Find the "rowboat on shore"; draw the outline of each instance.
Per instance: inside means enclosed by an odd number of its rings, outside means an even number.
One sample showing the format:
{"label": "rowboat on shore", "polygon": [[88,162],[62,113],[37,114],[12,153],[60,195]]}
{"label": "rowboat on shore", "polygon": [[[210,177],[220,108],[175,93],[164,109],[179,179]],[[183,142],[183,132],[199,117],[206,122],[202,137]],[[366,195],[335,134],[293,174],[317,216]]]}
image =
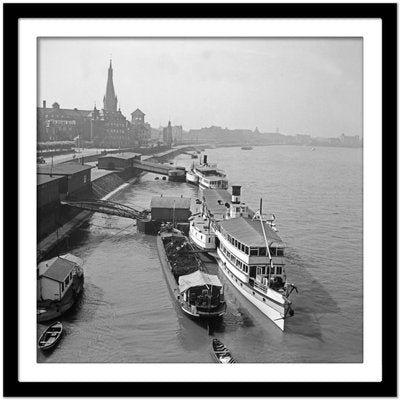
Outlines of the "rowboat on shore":
{"label": "rowboat on shore", "polygon": [[40,350],[48,350],[55,347],[55,345],[60,341],[63,330],[63,326],[61,322],[57,321],[50,325],[41,335],[38,342],[38,346]]}
{"label": "rowboat on shore", "polygon": [[230,351],[221,341],[217,339],[213,339],[211,346],[211,353],[214,359],[219,363],[235,363],[235,361],[232,356]]}

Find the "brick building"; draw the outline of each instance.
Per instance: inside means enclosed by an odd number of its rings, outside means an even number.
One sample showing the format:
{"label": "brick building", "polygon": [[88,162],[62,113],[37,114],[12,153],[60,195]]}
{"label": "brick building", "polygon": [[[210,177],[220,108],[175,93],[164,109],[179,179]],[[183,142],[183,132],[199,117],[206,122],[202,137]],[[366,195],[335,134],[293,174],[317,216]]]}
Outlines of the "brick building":
{"label": "brick building", "polygon": [[131,120],[129,130],[130,130],[130,134],[137,142],[139,146],[147,145],[151,138],[151,129],[150,124],[145,122],[145,114],[139,109],[137,109],[131,113]]}

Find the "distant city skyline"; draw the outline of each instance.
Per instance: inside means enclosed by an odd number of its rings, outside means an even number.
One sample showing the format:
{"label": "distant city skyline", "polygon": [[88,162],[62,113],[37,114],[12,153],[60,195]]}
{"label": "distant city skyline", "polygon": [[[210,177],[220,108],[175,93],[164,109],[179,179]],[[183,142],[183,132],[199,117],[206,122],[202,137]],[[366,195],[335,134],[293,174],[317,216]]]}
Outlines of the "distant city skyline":
{"label": "distant city skyline", "polygon": [[356,38],[330,39],[323,38],[303,39],[298,38],[210,39],[196,39],[188,38],[166,39],[114,38],[110,39],[44,38],[39,40],[38,57],[38,107],[45,99],[48,107],[56,101],[63,108],[92,109],[96,103],[98,110],[103,107],[109,61],[113,60],[115,90],[122,113],[130,120],[130,113],[139,108],[146,114],[146,119],[153,127],[166,126],[169,120],[175,125],[182,125],[185,130],[196,129],[213,125],[231,129],[258,129],[262,132],[275,132],[279,127],[279,132],[286,135],[303,134],[319,137],[336,137],[342,134],[362,136],[362,39]]}

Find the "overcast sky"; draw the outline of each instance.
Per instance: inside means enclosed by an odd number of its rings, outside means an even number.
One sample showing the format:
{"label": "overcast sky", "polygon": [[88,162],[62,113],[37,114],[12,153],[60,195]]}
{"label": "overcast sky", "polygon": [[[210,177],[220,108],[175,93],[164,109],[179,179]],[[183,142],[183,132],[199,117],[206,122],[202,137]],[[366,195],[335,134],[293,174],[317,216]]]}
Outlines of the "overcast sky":
{"label": "overcast sky", "polygon": [[114,86],[122,112],[129,119],[132,111],[139,107],[146,115],[146,121],[155,127],[165,126],[170,118],[173,125],[183,125],[185,130],[215,125],[223,127],[254,129],[258,127],[261,132],[274,132],[278,129],[283,134],[309,134],[313,136],[336,137],[343,133],[350,135],[362,135],[362,39],[275,39],[271,38],[241,39],[114,39],[39,39],[39,52],[38,106],[46,99],[48,106],[57,101],[62,108],[92,109],[95,104],[102,109],[110,56],[112,56],[114,72]]}

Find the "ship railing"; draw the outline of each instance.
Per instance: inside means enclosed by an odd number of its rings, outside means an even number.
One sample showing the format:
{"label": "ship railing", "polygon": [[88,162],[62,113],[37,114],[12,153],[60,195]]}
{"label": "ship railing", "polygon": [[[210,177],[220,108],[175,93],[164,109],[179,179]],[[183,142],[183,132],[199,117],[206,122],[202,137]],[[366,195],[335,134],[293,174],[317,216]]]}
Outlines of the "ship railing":
{"label": "ship railing", "polygon": [[268,291],[268,287],[263,284],[260,283],[252,278],[251,277],[249,283],[250,281],[253,285],[252,286],[263,292],[267,293]]}

